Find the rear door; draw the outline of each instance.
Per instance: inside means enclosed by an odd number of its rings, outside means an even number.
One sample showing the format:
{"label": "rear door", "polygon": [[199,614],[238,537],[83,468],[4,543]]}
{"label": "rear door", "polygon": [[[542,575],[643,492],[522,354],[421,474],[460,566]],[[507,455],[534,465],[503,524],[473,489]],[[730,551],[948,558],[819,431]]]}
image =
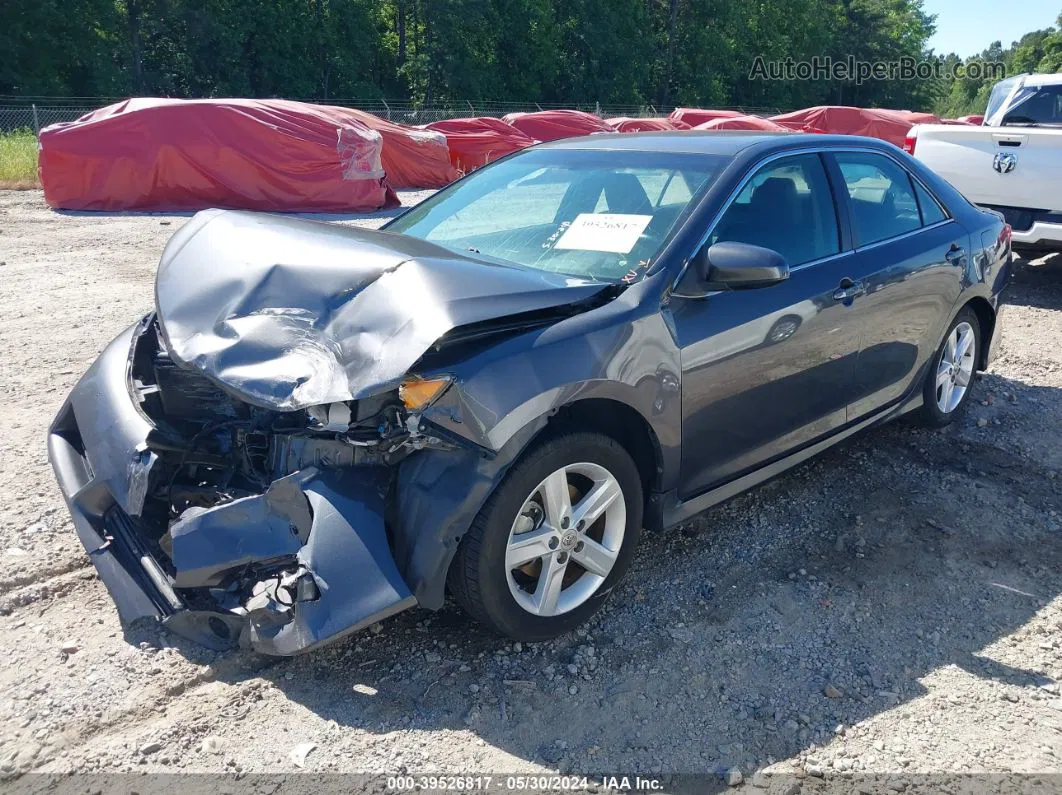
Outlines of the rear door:
{"label": "rear door", "polygon": [[853,266],[856,281],[854,304],[858,310],[860,343],[848,420],[854,420],[900,400],[918,386],[923,365],[935,351],[960,290],[971,246],[967,230],[950,217],[936,197],[897,160],[883,153],[867,151],[837,151],[831,155],[834,176],[848,201],[854,243]]}
{"label": "rear door", "polygon": [[708,242],[737,241],[774,249],[784,256],[791,268],[790,278],[773,286],[672,297],[669,308],[682,359],[682,457],[680,495],[686,499],[782,456],[840,428],[845,422],[858,350],[857,318],[850,301],[838,300],[834,294],[852,279],[854,262],[841,233],[833,194],[820,154],[812,153],[784,157],[761,166],[739,191],[709,235]]}

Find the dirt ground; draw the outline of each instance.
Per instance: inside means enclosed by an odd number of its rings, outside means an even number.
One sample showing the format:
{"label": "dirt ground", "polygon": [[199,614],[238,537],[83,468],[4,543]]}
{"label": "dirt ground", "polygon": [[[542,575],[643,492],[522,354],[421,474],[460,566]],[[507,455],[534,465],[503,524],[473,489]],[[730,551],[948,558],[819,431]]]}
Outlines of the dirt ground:
{"label": "dirt ground", "polygon": [[[977,773],[1062,773],[1062,284],[1062,263],[1021,263],[1007,298],[1002,356],[976,385],[975,402],[962,422],[935,433],[899,421],[864,435],[666,535],[644,537],[634,566],[605,609],[584,631],[553,643],[519,647],[491,635],[450,606],[438,613],[412,611],[316,653],[285,661],[243,652],[215,654],[147,625],[124,630],[74,533],[45,455],[45,430],[69,390],[110,339],[151,306],[154,272],[162,247],[187,216],[75,214],[47,210],[40,191],[0,192],[0,632],[5,664],[0,669],[0,774],[12,780],[28,771],[174,771],[242,774],[297,771],[383,773],[559,771],[716,774],[749,787],[769,785],[771,774],[788,773],[791,791],[859,773],[946,777]],[[378,226],[382,218],[341,220]]]}

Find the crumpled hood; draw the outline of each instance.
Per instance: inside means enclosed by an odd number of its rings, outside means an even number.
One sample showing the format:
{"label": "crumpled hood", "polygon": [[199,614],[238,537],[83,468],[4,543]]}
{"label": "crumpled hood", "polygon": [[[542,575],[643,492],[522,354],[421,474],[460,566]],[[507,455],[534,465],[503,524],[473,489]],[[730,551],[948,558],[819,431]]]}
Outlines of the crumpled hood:
{"label": "crumpled hood", "polygon": [[603,290],[605,285],[555,274],[498,265],[404,236],[313,221],[238,211],[202,211],[171,238],[160,262],[156,282],[156,308],[164,341],[174,362],[196,368],[249,403],[278,410],[294,410],[320,404],[357,399],[395,386],[427,349],[451,328],[582,301]]}

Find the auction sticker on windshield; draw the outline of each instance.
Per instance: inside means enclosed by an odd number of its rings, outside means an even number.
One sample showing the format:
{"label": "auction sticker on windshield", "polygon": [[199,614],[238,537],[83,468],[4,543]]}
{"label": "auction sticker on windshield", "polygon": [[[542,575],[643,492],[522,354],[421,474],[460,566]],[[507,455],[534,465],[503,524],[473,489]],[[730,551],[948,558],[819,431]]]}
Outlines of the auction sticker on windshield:
{"label": "auction sticker on windshield", "polygon": [[584,213],[578,215],[555,245],[555,249],[583,250],[619,253],[629,253],[652,218],[648,215],[601,213]]}

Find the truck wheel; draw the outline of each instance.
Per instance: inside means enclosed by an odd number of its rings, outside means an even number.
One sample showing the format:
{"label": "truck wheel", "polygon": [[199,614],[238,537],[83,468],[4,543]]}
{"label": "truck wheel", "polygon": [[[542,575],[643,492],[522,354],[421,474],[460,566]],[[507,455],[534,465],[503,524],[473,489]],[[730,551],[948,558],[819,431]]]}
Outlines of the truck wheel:
{"label": "truck wheel", "polygon": [[449,590],[469,614],[496,631],[519,641],[536,642],[562,635],[583,623],[600,607],[630,564],[640,532],[643,509],[643,491],[638,469],[627,451],[615,440],[597,433],[576,432],[562,435],[531,450],[515,464],[480,511],[458,549],[448,575]]}

